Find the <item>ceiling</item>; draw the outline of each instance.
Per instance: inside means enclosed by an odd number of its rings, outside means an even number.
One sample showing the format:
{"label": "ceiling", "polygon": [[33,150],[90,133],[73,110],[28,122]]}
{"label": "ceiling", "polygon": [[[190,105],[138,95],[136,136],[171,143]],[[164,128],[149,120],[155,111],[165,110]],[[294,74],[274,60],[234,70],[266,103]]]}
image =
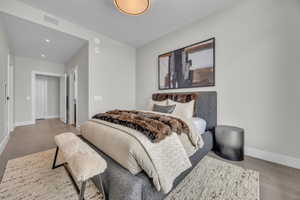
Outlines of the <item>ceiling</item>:
{"label": "ceiling", "polygon": [[[5,28],[6,29],[10,46],[13,52],[17,56],[21,56],[39,59],[45,59],[45,60],[63,64],[69,60],[87,41],[69,35],[49,28],[44,27],[16,17],[4,14],[0,14],[0,18],[3,20]],[[46,43],[46,39],[51,41]],[[42,53],[44,56],[43,58]]]}
{"label": "ceiling", "polygon": [[114,39],[128,44],[135,47],[139,47],[168,33],[176,30],[186,25],[194,22],[215,12],[230,6],[239,0],[151,0],[152,4],[150,10],[144,14],[139,16],[131,16],[118,12],[112,0],[28,0],[20,0],[32,6],[53,14],[74,23],[108,36]]}

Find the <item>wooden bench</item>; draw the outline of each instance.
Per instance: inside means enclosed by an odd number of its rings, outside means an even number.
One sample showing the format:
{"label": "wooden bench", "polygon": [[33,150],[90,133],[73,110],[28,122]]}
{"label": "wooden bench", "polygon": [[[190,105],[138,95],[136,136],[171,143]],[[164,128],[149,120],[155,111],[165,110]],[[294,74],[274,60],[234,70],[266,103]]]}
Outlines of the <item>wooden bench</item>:
{"label": "wooden bench", "polygon": [[[101,188],[104,199],[105,199],[105,195],[102,183],[101,177],[101,173],[103,173],[107,167],[106,161],[95,151],[87,144],[84,142],[77,136],[73,133],[63,133],[54,137],[57,146],[56,150],[53,164],[52,169],[55,169],[59,167],[64,166],[68,174],[71,179],[76,190],[79,195],[79,199],[82,200],[84,199],[84,194],[86,186],[86,182],[92,178],[97,177],[100,183]],[[59,150],[64,161],[64,163],[57,165],[56,163],[57,158]],[[82,182],[80,190],[76,182]],[[72,178],[75,177],[76,181]]]}

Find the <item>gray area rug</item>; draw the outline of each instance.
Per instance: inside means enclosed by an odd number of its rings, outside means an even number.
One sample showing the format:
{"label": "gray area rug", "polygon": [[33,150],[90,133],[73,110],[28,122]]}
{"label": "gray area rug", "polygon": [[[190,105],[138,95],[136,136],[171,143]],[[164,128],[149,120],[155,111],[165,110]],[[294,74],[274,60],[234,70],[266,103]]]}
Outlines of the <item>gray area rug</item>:
{"label": "gray area rug", "polygon": [[206,156],[200,162],[185,178],[168,196],[165,200],[234,200],[259,200],[259,174],[257,171],[249,170]]}
{"label": "gray area rug", "polygon": [[[78,195],[64,167],[62,167],[52,170],[52,165],[55,152],[55,148],[47,151],[33,154],[8,161],[6,168],[0,187],[0,200],[78,200]],[[102,199],[102,195],[91,181],[89,181],[86,186],[85,199],[98,200]],[[60,159],[58,159],[58,164]]]}
{"label": "gray area rug", "polygon": [[[0,185],[0,200],[15,200],[19,199],[26,200],[60,200],[64,199],[69,200],[78,200],[77,194],[68,175],[63,167],[52,170],[51,168],[55,150],[53,149],[47,151],[29,155],[24,157],[8,161],[3,179]],[[193,170],[169,195],[166,199],[171,200],[231,200],[259,200],[259,173],[251,170],[246,170],[240,167],[206,156]],[[87,185],[85,199],[90,200],[95,200],[102,199],[102,196],[90,180]]]}

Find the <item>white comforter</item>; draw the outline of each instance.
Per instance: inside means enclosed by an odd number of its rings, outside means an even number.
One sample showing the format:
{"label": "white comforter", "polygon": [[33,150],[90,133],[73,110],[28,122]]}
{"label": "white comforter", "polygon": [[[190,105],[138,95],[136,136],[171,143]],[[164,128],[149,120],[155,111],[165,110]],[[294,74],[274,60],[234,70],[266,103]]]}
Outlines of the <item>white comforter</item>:
{"label": "white comforter", "polygon": [[188,120],[183,119],[190,127],[190,135],[182,134],[179,137],[175,132],[158,143],[153,143],[143,134],[133,129],[101,120],[94,120],[94,119],[84,123],[81,127],[82,136],[116,161],[122,166],[129,170],[132,174],[136,174],[144,170],[149,177],[153,179],[153,182],[157,190],[167,193],[172,189],[173,183],[176,177],[191,166],[189,158],[190,155],[203,145],[203,142],[201,137],[195,130],[192,123]]}

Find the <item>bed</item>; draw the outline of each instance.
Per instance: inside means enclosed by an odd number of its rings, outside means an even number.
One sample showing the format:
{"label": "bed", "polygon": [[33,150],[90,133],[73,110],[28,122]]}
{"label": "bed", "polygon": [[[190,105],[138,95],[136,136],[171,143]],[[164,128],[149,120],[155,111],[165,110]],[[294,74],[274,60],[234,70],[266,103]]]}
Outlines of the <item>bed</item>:
{"label": "bed", "polygon": [[[83,134],[83,139],[103,157],[107,161],[108,167],[104,174],[102,176],[104,188],[107,198],[111,200],[117,200],[121,199],[132,200],[156,200],[163,199],[169,194],[157,190],[157,187],[154,186],[151,180],[144,171],[137,173],[139,174],[134,175],[127,169],[123,167],[117,162],[98,148],[94,141],[87,137],[88,133]],[[195,99],[195,105],[194,116],[199,117],[206,120],[207,124],[206,132],[201,135],[204,145],[199,149],[189,158],[192,167],[190,167],[177,176],[173,183],[172,190],[193,168],[213,147],[213,143],[212,130],[216,127],[217,119],[217,96],[216,92],[194,92],[192,93],[161,93],[152,95],[152,99],[161,101],[168,98],[178,102],[185,101],[189,101],[189,99]],[[100,186],[96,178],[94,181],[97,186]]]}

